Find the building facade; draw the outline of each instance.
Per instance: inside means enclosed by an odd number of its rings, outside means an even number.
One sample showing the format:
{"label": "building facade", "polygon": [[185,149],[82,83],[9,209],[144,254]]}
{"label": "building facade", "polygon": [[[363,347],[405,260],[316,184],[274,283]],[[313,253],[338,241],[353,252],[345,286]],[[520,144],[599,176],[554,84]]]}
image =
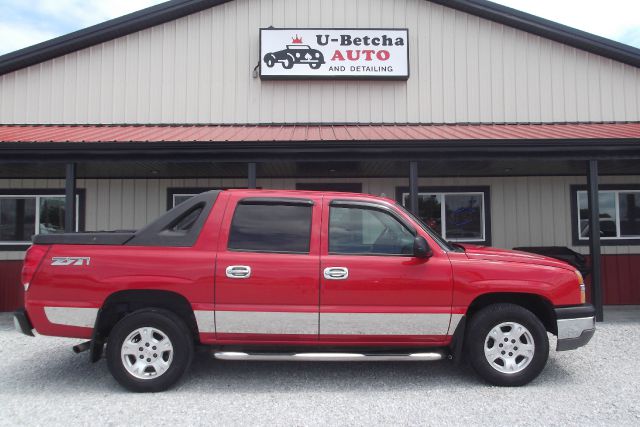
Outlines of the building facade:
{"label": "building facade", "polygon": [[[32,234],[74,230],[137,229],[189,196],[208,189],[244,187],[354,191],[387,196],[411,208],[449,240],[507,248],[566,247],[597,261],[604,304],[640,304],[640,50],[626,46],[484,1],[368,0],[283,0],[177,1],[166,3],[0,57],[0,308],[8,310],[20,305],[19,265]],[[406,29],[407,78],[383,79],[371,76],[265,79],[261,31],[269,28],[291,30],[292,43],[309,41],[297,34],[313,29],[357,34],[357,30]],[[336,47],[344,55],[366,50],[354,44]],[[588,199],[599,187],[596,221]],[[287,59],[273,65],[286,74]],[[295,63],[292,71],[307,65]]]}

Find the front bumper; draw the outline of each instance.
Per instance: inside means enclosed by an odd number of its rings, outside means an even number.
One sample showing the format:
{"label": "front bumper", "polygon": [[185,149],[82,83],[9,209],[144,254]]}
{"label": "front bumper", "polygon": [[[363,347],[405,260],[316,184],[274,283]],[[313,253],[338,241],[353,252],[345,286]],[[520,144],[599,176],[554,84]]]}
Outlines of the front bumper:
{"label": "front bumper", "polygon": [[583,305],[557,308],[555,310],[557,321],[557,344],[556,351],[563,351],[576,349],[585,345],[590,341],[595,332],[595,308],[590,304]]}
{"label": "front bumper", "polygon": [[14,326],[17,331],[29,336],[35,336],[33,333],[33,327],[30,321],[25,309],[21,308],[14,312],[13,318],[14,322]]}

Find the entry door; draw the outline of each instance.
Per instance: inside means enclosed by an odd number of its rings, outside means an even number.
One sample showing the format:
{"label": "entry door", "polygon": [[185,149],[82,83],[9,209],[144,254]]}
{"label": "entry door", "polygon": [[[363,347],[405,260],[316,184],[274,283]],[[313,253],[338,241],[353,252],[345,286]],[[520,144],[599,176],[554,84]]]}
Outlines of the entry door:
{"label": "entry door", "polygon": [[325,200],[321,270],[320,340],[358,344],[375,343],[404,343],[437,342],[445,340],[451,316],[452,288],[452,276],[451,267],[447,254],[436,248],[432,257],[423,260],[412,256],[415,231],[403,217],[386,205],[364,204],[354,202]]}
{"label": "entry door", "polygon": [[215,283],[215,308],[216,333],[219,340],[250,340],[263,342],[316,341],[318,334],[319,286],[319,235],[321,216],[321,198],[294,198],[242,197],[233,193],[223,224],[216,264]]}

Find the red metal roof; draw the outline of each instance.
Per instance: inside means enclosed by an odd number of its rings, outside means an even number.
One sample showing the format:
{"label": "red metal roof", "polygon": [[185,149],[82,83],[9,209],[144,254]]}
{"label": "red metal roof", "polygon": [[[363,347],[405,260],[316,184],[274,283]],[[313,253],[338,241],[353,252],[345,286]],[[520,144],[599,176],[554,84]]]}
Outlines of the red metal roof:
{"label": "red metal roof", "polygon": [[116,142],[239,142],[244,141],[261,142],[348,141],[394,141],[499,140],[569,140],[592,139],[640,139],[640,123],[583,123],[579,124],[493,124],[471,125],[450,124],[434,125],[189,125],[181,126],[135,125],[0,125],[0,142],[74,142],[79,143]]}

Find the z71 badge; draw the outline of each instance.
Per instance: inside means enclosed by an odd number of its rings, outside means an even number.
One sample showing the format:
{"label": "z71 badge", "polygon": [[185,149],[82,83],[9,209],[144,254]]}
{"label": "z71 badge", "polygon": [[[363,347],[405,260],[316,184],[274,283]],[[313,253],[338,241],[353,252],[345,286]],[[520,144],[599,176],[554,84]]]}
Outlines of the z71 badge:
{"label": "z71 badge", "polygon": [[51,264],[53,266],[70,266],[68,265],[77,266],[90,265],[90,257],[53,257]]}

